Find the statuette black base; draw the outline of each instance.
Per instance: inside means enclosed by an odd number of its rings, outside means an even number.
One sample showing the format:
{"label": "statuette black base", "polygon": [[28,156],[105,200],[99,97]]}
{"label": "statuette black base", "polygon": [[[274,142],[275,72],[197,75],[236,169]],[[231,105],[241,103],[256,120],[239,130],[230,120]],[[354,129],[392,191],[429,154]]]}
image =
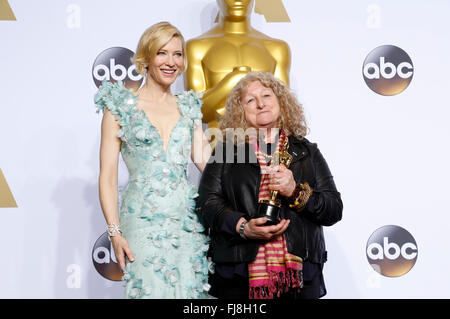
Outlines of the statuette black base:
{"label": "statuette black base", "polygon": [[258,217],[266,217],[267,221],[265,225],[275,225],[279,223],[279,217],[280,207],[266,203],[258,203]]}

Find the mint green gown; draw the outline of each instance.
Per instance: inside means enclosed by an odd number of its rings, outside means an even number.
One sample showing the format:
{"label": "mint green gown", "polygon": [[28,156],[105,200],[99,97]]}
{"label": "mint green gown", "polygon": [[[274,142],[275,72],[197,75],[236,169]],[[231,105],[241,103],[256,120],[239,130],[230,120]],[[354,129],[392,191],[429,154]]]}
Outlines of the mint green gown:
{"label": "mint green gown", "polygon": [[137,97],[120,82],[114,84],[105,80],[95,96],[97,112],[108,108],[121,126],[117,134],[121,141],[121,153],[129,173],[129,183],[121,195],[120,220],[120,227],[135,257],[135,261],[126,263],[123,280],[126,280],[125,298],[208,298],[208,289],[207,276],[211,265],[206,256],[208,241],[203,228],[194,212],[194,199],[198,194],[187,178],[187,166],[190,155],[194,126],[201,125],[202,116],[200,95],[191,90],[176,95],[179,109],[181,115],[171,134],[166,152],[159,134],[145,113],[136,107]]}

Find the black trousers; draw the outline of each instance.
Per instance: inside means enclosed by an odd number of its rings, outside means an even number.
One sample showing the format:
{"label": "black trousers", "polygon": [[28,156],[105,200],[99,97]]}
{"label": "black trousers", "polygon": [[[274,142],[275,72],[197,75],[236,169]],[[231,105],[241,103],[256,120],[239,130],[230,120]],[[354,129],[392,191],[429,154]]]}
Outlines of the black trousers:
{"label": "black trousers", "polygon": [[[240,276],[235,276],[232,278],[225,278],[216,273],[209,275],[209,283],[211,286],[209,293],[210,295],[219,299],[249,299],[249,282],[248,278]],[[299,292],[295,291],[289,291],[276,298],[283,299],[318,299],[324,295],[323,276],[321,272],[320,272],[314,276],[308,278],[304,278],[302,287]]]}

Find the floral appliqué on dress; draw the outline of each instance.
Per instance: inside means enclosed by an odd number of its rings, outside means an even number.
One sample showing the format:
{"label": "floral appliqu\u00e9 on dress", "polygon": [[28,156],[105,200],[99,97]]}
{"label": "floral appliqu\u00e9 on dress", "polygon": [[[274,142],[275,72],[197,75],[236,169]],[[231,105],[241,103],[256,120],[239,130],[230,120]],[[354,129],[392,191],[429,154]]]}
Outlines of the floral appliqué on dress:
{"label": "floral appliqu\u00e9 on dress", "polygon": [[114,115],[120,126],[117,135],[121,140],[121,153],[129,173],[129,183],[121,194],[120,220],[121,228],[135,256],[135,262],[127,261],[123,278],[126,282],[126,298],[208,298],[208,272],[212,270],[212,265],[205,255],[208,249],[208,238],[194,211],[195,199],[198,195],[196,190],[187,178],[187,168],[191,150],[194,126],[201,125],[201,94],[189,90],[176,95],[181,116],[173,129],[166,151],[157,130],[152,124],[145,112],[137,107],[137,96],[120,81],[115,84],[104,80],[94,99],[98,113],[106,108]]}

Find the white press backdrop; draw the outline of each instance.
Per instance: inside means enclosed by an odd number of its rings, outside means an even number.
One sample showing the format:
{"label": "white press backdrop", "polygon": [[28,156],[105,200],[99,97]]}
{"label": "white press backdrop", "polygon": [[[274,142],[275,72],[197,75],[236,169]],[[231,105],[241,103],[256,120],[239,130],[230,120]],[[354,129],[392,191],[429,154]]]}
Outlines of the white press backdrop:
{"label": "white press backdrop", "polygon": [[[328,298],[450,298],[450,258],[448,252],[450,222],[448,200],[450,172],[449,127],[450,51],[450,2],[443,0],[378,0],[314,1],[282,0],[292,22],[288,23],[267,23],[262,15],[252,13],[252,25],[263,33],[287,41],[292,51],[291,86],[303,103],[311,131],[307,137],[318,144],[330,167],[344,202],[343,221],[325,230],[329,260],[324,269]],[[96,240],[106,229],[99,203],[97,186],[101,116],[96,114],[93,99],[96,89],[92,77],[92,66],[99,53],[108,48],[118,46],[134,50],[142,32],[153,23],[166,19],[177,26],[188,40],[213,27],[218,8],[214,0],[127,0],[46,0],[30,1],[8,0],[18,21],[0,21],[0,167],[17,203],[18,208],[0,208],[0,241],[2,245],[0,298],[122,298],[123,283],[106,280],[94,269],[91,251]],[[394,278],[381,276],[369,265],[366,255],[366,244],[371,234],[383,225],[398,225],[408,230],[416,240],[418,251],[417,263],[406,275]],[[398,46],[407,52],[414,64],[414,76],[408,88],[396,96],[382,96],[368,89],[361,74],[365,57],[375,48],[386,44]],[[173,91],[183,90],[183,80],[177,80]],[[198,183],[198,172],[191,170],[191,182]],[[121,185],[126,183],[126,172],[121,165]]]}

